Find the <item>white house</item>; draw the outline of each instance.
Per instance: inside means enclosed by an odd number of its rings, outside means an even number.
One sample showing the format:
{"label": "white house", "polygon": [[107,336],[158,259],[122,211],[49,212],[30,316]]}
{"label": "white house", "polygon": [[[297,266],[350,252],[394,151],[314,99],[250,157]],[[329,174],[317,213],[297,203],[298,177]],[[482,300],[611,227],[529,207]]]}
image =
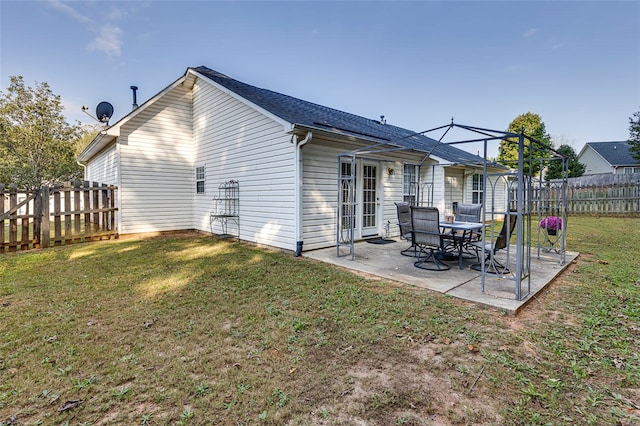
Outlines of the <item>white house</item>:
{"label": "white house", "polygon": [[640,173],[640,162],[633,158],[629,149],[630,147],[627,141],[616,141],[612,142],[588,142],[581,150],[577,157],[578,161],[585,165],[585,175],[590,175],[607,173],[620,174]]}
{"label": "white house", "polygon": [[483,158],[406,129],[322,106],[240,82],[206,67],[188,68],[180,78],[96,137],[78,157],[85,166],[85,179],[118,186],[118,229],[121,234],[182,230],[209,231],[211,213],[220,183],[232,180],[239,181],[239,237],[244,240],[291,250],[302,247],[306,250],[336,245],[339,173],[355,173],[356,209],[355,238],[398,235],[395,202],[415,197],[414,182],[421,178],[422,203],[438,207],[442,215],[450,211],[454,202],[479,202],[482,198],[482,176]]}

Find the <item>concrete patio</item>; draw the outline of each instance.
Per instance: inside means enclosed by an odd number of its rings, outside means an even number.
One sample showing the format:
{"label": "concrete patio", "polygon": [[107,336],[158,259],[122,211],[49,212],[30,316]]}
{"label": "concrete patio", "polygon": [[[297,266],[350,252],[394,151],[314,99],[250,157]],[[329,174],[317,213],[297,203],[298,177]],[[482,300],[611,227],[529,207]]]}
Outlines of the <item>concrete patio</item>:
{"label": "concrete patio", "polygon": [[[531,265],[530,284],[526,279],[522,280],[522,300],[516,300],[515,281],[491,275],[485,275],[485,292],[481,291],[482,274],[470,268],[470,264],[477,263],[477,259],[464,259],[463,270],[459,269],[457,260],[452,262],[445,262],[452,267],[446,271],[431,271],[420,269],[414,266],[414,258],[400,255],[400,251],[409,247],[409,242],[395,238],[395,242],[386,244],[373,244],[363,241],[355,244],[355,259],[352,261],[347,248],[341,249],[341,257],[337,256],[335,247],[305,252],[303,256],[349,269],[362,272],[390,280],[429,290],[435,291],[469,301],[501,309],[511,314],[515,314],[553,281],[579,254],[575,252],[566,252],[566,263],[560,265],[560,255],[553,252],[537,256],[537,248],[531,249]],[[512,248],[512,257],[516,249]]]}

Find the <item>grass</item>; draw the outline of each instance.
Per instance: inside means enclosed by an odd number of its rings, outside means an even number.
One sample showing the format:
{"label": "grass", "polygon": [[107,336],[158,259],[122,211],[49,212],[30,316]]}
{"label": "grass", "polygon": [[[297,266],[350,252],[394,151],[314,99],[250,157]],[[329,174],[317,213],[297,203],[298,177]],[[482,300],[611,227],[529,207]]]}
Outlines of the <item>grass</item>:
{"label": "grass", "polygon": [[640,424],[640,258],[638,254],[640,220],[616,218],[569,218],[567,246],[582,255],[560,279],[516,317],[434,293],[371,280],[311,260],[206,237],[167,237],[142,240],[112,240],[0,256],[0,424],[141,424],[145,425],[240,424],[339,424],[411,425],[432,424],[615,424]]}

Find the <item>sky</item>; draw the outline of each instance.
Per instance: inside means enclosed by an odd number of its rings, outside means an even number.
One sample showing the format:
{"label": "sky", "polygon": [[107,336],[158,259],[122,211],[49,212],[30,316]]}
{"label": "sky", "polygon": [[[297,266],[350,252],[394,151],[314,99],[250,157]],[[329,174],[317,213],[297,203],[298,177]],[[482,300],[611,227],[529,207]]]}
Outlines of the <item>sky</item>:
{"label": "sky", "polygon": [[[516,116],[530,111],[539,115],[556,144],[569,144],[578,153],[586,142],[627,140],[629,136],[629,118],[640,109],[640,1],[392,1],[60,1],[0,1],[0,89],[4,94],[9,85],[9,76],[21,75],[29,87],[46,81],[54,93],[61,96],[68,122],[95,123],[81,108],[85,105],[94,116],[96,105],[104,100],[115,106],[111,125],[132,110],[132,85],[138,86],[137,104],[145,102],[183,75],[187,68],[203,65],[243,82],[373,119],[384,115],[387,123],[417,131],[432,129],[452,122],[503,131]],[[471,135],[450,133],[445,140],[465,140]],[[478,146],[458,146],[476,153]],[[497,145],[488,153],[496,156]],[[438,139],[442,133],[427,133]]]}

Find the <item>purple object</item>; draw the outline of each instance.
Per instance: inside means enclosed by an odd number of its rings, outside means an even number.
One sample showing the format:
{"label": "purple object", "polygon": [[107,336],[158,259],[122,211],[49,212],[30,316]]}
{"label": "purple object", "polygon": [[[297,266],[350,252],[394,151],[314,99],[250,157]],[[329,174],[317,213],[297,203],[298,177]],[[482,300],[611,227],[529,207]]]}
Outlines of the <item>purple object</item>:
{"label": "purple object", "polygon": [[562,229],[562,219],[555,216],[550,216],[540,221],[539,225],[541,228],[545,228],[548,230],[557,230]]}

